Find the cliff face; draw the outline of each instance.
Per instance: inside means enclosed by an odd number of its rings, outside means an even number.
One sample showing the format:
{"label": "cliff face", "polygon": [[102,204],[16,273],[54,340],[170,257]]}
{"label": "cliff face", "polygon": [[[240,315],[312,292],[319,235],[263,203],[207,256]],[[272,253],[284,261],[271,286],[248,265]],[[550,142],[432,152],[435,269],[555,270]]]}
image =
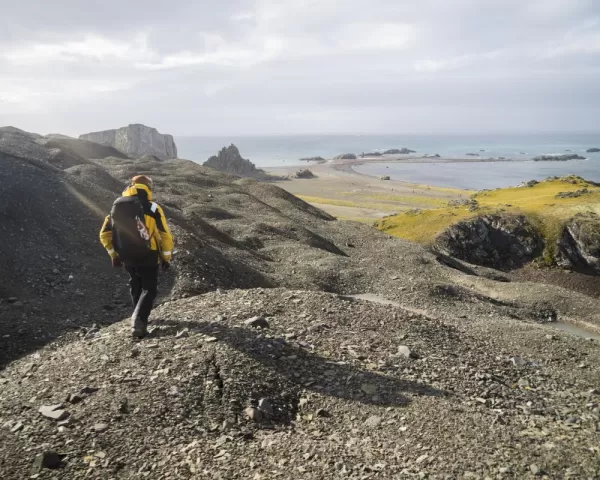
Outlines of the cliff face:
{"label": "cliff face", "polygon": [[145,155],[154,155],[162,159],[177,158],[177,149],[172,135],[160,134],[156,129],[139,124],[131,124],[128,126],[117,129],[90,133],[80,135],[80,139],[86,140],[114,147],[127,154],[134,157],[139,157]]}

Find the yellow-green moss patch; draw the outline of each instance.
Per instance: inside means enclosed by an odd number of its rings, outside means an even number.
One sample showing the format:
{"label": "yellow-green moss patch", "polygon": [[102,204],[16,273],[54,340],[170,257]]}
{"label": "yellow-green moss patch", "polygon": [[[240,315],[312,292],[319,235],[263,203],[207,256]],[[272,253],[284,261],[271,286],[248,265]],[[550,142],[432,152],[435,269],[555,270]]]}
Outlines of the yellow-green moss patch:
{"label": "yellow-green moss patch", "polygon": [[[578,213],[592,211],[600,214],[600,188],[577,177],[568,177],[564,179],[543,181],[531,187],[515,187],[475,193],[472,197],[477,201],[478,209],[475,210],[465,205],[452,207],[448,206],[426,210],[406,212],[385,218],[376,223],[377,228],[388,233],[402,238],[427,244],[432,242],[438,234],[454,223],[483,214],[498,213],[524,214],[539,228],[546,241],[548,248],[552,248],[565,222]],[[573,192],[586,188],[589,192],[575,198],[556,198],[560,192]],[[546,257],[552,252],[545,252]]]}

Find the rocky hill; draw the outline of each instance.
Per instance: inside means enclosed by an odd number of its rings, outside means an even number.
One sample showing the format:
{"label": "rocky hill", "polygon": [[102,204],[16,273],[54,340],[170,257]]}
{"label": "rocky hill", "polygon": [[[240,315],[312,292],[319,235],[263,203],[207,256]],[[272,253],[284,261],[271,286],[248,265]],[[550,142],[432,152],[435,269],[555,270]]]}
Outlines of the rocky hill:
{"label": "rocky hill", "polygon": [[[69,166],[52,162],[51,147],[36,151],[23,133],[20,149],[12,137],[12,154],[0,153],[0,271],[12,281],[0,284],[0,473],[2,478],[211,478],[465,478],[534,478],[594,478],[600,474],[598,458],[600,344],[564,333],[545,324],[556,319],[593,328],[600,326],[600,302],[596,296],[546,284],[518,281],[510,274],[471,265],[359,224],[340,222],[273,185],[231,175],[181,160],[138,160],[110,157]],[[127,338],[128,307],[125,274],[112,268],[97,238],[100,223],[124,182],[136,173],[151,175],[177,242],[173,269],[161,277],[159,306],[151,317],[152,333],[140,343]]]}
{"label": "rocky hill", "polygon": [[79,139],[86,140],[104,145],[111,146],[128,155],[136,158],[146,155],[153,155],[162,159],[177,158],[177,149],[172,135],[164,134],[160,134],[156,129],[140,124],[131,124],[126,127],[116,129],[90,133],[80,135]]}

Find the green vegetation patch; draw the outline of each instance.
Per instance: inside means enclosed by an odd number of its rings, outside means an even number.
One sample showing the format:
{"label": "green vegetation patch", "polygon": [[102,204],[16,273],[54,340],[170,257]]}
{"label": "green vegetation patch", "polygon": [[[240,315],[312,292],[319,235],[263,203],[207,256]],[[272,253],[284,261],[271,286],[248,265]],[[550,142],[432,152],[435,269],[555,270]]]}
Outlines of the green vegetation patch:
{"label": "green vegetation patch", "polygon": [[[593,212],[600,214],[600,186],[579,177],[571,176],[549,179],[532,185],[477,192],[471,196],[476,202],[476,207],[466,205],[450,206],[418,211],[404,212],[383,219],[375,223],[378,229],[395,236],[425,244],[430,244],[443,231],[449,226],[463,220],[484,214],[505,213],[524,214],[536,225],[546,240],[547,248],[544,257],[551,258],[555,242],[566,221],[578,213]],[[575,192],[585,188],[589,192],[576,197],[559,198],[558,194],[564,192]]]}

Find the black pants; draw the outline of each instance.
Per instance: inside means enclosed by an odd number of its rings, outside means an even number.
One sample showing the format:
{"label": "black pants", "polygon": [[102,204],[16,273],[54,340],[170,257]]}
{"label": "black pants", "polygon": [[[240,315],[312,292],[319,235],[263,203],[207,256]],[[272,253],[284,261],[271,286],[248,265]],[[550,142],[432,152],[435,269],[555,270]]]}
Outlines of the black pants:
{"label": "black pants", "polygon": [[132,302],[134,308],[134,312],[132,317],[134,321],[138,321],[146,325],[153,307],[153,303],[157,294],[158,272],[158,265],[149,267],[145,266],[134,267],[132,266],[126,266],[126,270],[130,276],[130,282]]}

